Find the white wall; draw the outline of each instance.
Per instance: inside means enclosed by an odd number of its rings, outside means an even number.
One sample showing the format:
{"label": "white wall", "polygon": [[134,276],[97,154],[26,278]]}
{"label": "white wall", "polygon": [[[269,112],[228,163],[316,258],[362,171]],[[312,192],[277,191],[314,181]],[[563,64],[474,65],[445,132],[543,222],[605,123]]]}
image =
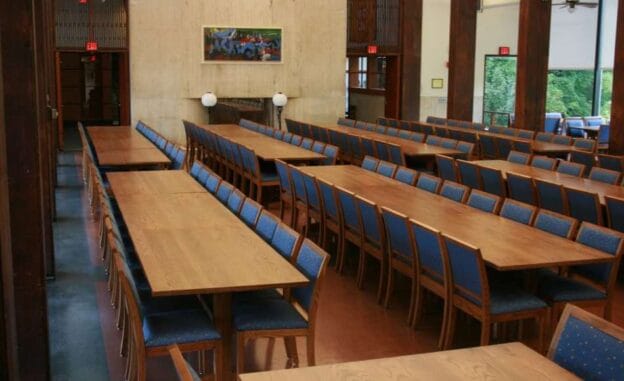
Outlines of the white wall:
{"label": "white wall", "polygon": [[582,7],[576,7],[574,12],[570,13],[567,8],[562,9],[556,6],[552,8],[551,27],[551,33],[549,69],[592,69],[594,65],[596,41],[597,21],[598,10]]}

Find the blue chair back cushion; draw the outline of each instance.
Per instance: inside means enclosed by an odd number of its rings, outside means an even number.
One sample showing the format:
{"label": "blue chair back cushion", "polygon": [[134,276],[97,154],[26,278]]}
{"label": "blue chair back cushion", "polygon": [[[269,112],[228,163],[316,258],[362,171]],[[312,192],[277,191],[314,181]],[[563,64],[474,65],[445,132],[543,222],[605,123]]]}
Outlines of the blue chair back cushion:
{"label": "blue chair back cushion", "polygon": [[567,238],[571,229],[573,228],[573,222],[569,220],[561,218],[551,214],[545,213],[539,213],[536,218],[534,223],[534,227],[546,232],[565,238]]}
{"label": "blue chair back cushion", "polygon": [[413,260],[413,255],[407,223],[403,218],[392,213],[385,211],[382,213],[387,233],[389,247],[394,252],[402,259],[409,263]]}
{"label": "blue chair back cushion", "polygon": [[411,224],[412,229],[418,254],[418,259],[422,270],[424,270],[429,275],[439,279],[441,282],[444,278],[444,268],[441,249],[438,238],[436,234],[417,225]]}
{"label": "blue chair back cushion", "polygon": [[289,260],[291,259],[297,241],[299,237],[298,233],[295,232],[285,226],[285,225],[281,224],[277,226],[271,241],[271,246],[277,251],[284,257]]}
{"label": "blue chair back cushion", "polygon": [[313,300],[315,286],[321,271],[324,257],[316,252],[315,248],[311,245],[309,241],[304,241],[298,253],[296,264],[297,269],[301,272],[308,278],[309,282],[306,286],[292,289],[293,298],[307,311],[308,311],[312,304]]}
{"label": "blue chair back cushion", "polygon": [[[577,242],[581,243],[611,255],[616,255],[621,246],[622,238],[620,235],[614,232],[612,233],[589,226],[585,225],[580,228],[577,238]],[[601,284],[606,284],[609,280],[610,272],[611,274],[612,263],[607,263],[603,264],[574,266],[574,272],[579,273],[592,280]]]}
{"label": "blue chair back cushion", "polygon": [[481,268],[476,253],[451,241],[446,240],[447,251],[455,289],[461,295],[478,305],[481,305],[481,300],[483,287],[481,279]]}

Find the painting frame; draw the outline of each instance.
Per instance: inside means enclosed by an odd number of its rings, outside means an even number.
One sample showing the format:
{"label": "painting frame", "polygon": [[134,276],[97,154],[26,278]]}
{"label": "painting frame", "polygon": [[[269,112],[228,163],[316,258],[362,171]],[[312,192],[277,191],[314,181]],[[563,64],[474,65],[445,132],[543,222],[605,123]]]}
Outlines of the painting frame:
{"label": "painting frame", "polygon": [[431,81],[431,88],[434,89],[443,89],[444,87],[444,79],[442,78],[433,78]]}
{"label": "painting frame", "polygon": [[[201,63],[206,64],[265,64],[278,65],[284,63],[283,32],[283,27],[257,27],[202,25],[201,29],[202,43],[202,52]],[[220,37],[221,43],[215,40]],[[238,36],[246,36],[241,38]]]}

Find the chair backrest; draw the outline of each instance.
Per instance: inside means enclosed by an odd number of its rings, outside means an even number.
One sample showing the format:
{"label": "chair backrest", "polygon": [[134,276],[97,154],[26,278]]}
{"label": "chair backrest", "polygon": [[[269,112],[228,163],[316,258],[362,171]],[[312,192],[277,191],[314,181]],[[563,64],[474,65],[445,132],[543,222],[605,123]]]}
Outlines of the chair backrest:
{"label": "chair backrest", "polygon": [[534,227],[546,232],[559,236],[563,238],[571,239],[576,231],[579,222],[574,218],[540,208],[533,222]]}
{"label": "chair backrest", "polygon": [[322,202],[325,217],[333,220],[339,224],[341,215],[340,215],[338,207],[337,194],[336,190],[333,184],[327,182],[321,179],[317,179],[317,183],[319,187],[320,195]]}
{"label": "chair backrest", "polygon": [[322,210],[321,200],[318,187],[316,182],[316,178],[304,172],[301,172],[305,188],[308,206],[311,209],[316,211],[321,212]]}
{"label": "chair backrest", "polygon": [[450,272],[449,277],[452,281],[453,297],[460,297],[480,307],[486,311],[489,311],[489,287],[484,263],[481,253],[479,249],[443,234],[443,245],[448,259]]}
{"label": "chair backrest", "polygon": [[499,156],[498,150],[498,146],[495,138],[487,135],[482,135],[480,138],[481,153],[484,158],[498,158]]}
{"label": "chair backrest", "polygon": [[624,157],[622,156],[609,155],[602,154],[597,155],[598,163],[601,168],[608,169],[620,172],[624,172]]}
{"label": "chair backrest", "polygon": [[322,161],[324,165],[334,165],[336,164],[339,152],[339,148],[336,146],[331,144],[327,144],[322,154],[326,156],[326,159]]}
{"label": "chair backrest", "polygon": [[564,187],[566,198],[568,202],[568,208],[570,216],[579,220],[580,221],[585,221],[600,225],[604,225],[602,214],[602,209],[599,198],[597,193],[588,192],[583,190]]}
{"label": "chair backrest", "polygon": [[605,195],[604,197],[606,205],[606,209],[608,225],[609,228],[616,230],[620,232],[624,232],[624,199]]}
{"label": "chair backrest", "polygon": [[573,176],[582,177],[585,171],[585,165],[577,163],[566,161],[560,161],[556,172]]}
{"label": "chair backrest", "polygon": [[443,138],[440,145],[442,146],[440,147],[451,149],[456,149],[458,142],[456,139],[444,138]]}
{"label": "chair backrest", "polygon": [[533,180],[529,177],[511,172],[507,172],[507,178],[508,194],[509,198],[528,204],[533,205],[537,205],[537,199],[534,185]]}
{"label": "chair backrest", "polygon": [[404,139],[411,139],[413,134],[413,132],[408,130],[402,129],[399,133],[399,137],[403,138]]}
{"label": "chair backrest", "polygon": [[385,234],[382,216],[380,210],[376,204],[360,196],[356,196],[356,200],[362,222],[363,232],[363,237],[367,242],[376,246],[381,250],[385,250]]}
{"label": "chair backrest", "polygon": [[290,262],[294,262],[294,255],[298,249],[303,237],[284,223],[279,223],[276,228],[270,243],[273,248],[281,255]]}
{"label": "chair backrest", "polygon": [[554,137],[554,134],[547,132],[538,132],[536,136],[535,140],[543,142],[551,142]]}
{"label": "chair backrest", "polygon": [[287,131],[293,134],[298,135],[301,133],[299,125],[299,123],[291,119],[287,118],[285,118],[286,125],[287,129]]}
{"label": "chair backrest", "polygon": [[498,196],[475,189],[472,190],[468,199],[467,204],[468,205],[486,212],[497,214],[500,208],[501,198]]}
{"label": "chair backrest", "polygon": [[377,157],[381,160],[390,161],[390,156],[388,146],[386,142],[375,140],[374,142],[376,151],[377,153]]}
{"label": "chair backrest", "polygon": [[388,127],[386,131],[386,134],[390,136],[393,136],[398,137],[399,135],[399,130],[396,128],[392,127]]}
{"label": "chair backrest", "polygon": [[565,193],[562,185],[539,179],[534,179],[538,202],[539,207],[545,209],[566,215],[568,214],[567,202],[565,197]]}
{"label": "chair backrest", "polygon": [[244,201],[239,214],[239,218],[247,225],[251,227],[255,227],[258,219],[263,208],[262,206],[251,198],[246,198]]}
{"label": "chair backrest", "polygon": [[243,145],[238,146],[242,161],[243,167],[245,172],[254,177],[260,176],[260,165],[257,157],[254,151]]}
{"label": "chair backrest", "polygon": [[347,152],[349,152],[354,159],[359,160],[363,155],[363,150],[360,136],[351,134],[346,134],[348,135],[344,135],[346,139],[346,147],[348,148]]}
{"label": "chair backrest", "polygon": [[203,183],[204,186],[210,193],[215,194],[219,188],[220,184],[221,184],[222,180],[218,175],[210,173],[207,178],[204,184]]}
{"label": "chair backrest", "polygon": [[501,216],[526,225],[531,225],[535,217],[537,211],[537,207],[527,204],[523,203],[507,198],[504,202],[501,208],[500,212],[500,216]]}
{"label": "chair backrest", "polygon": [[531,140],[534,139],[535,133],[535,131],[520,129],[518,132],[517,136],[520,138],[527,139]]}
{"label": "chair backrest", "polygon": [[532,158],[531,162],[531,166],[534,167],[543,169],[548,170],[554,170],[557,165],[557,161],[554,159],[544,156],[537,155]]}
{"label": "chair backrest", "polygon": [[290,144],[297,146],[300,146],[302,142],[303,138],[301,135],[294,134],[292,137]]}
{"label": "chair backrest", "polygon": [[377,154],[374,142],[372,139],[361,137],[361,141],[364,155],[375,157],[378,157]]}
{"label": "chair backrest", "polygon": [[438,176],[443,179],[452,181],[457,182],[459,181],[459,172],[456,164],[454,159],[450,157],[443,155],[436,155],[435,157],[437,166]]}
{"label": "chair backrest", "polygon": [[411,230],[409,226],[409,220],[407,216],[385,207],[382,207],[382,211],[381,211],[386,232],[388,249],[391,259],[399,257],[408,263],[412,263],[415,251],[414,245],[414,241],[411,234]]}
{"label": "chair backrest", "polygon": [[229,210],[238,215],[242,207],[244,201],[246,197],[240,190],[236,189],[234,189],[231,193],[227,201],[227,206]]}
{"label": "chair backrest", "polygon": [[398,144],[387,143],[387,147],[390,158],[390,161],[398,165],[405,166],[405,157],[401,146],[397,145]]}
{"label": "chair backrest", "polygon": [[608,145],[609,141],[610,131],[610,124],[602,124],[599,128],[597,139],[598,144],[601,145]]}
{"label": "chair backrest", "polygon": [[556,329],[548,352],[547,357],[560,366],[573,373],[581,379],[587,379],[614,380],[622,378],[623,371],[622,366],[624,362],[624,329],[615,325],[571,304],[567,304],[562,314]]}
{"label": "chair backrest", "polygon": [[310,150],[312,147],[314,143],[314,142],[311,138],[305,137],[302,142],[300,146],[302,148]]}
{"label": "chair backrest", "polygon": [[191,176],[197,179],[200,173],[203,166],[199,161],[195,161],[192,165],[190,171]]}
{"label": "chair backrest", "polygon": [[464,154],[465,159],[469,159],[473,156],[475,144],[470,142],[463,141],[459,141],[457,145],[456,149],[464,153],[465,155]]}
{"label": "chair backrest", "polygon": [[325,147],[326,143],[320,141],[316,141],[313,143],[312,150],[313,151],[317,153],[322,154],[323,154]]}
{"label": "chair backrest", "polygon": [[608,184],[615,185],[619,183],[622,173],[617,171],[595,167],[590,170],[589,179],[592,180],[603,182]]}
{"label": "chair backrest", "polygon": [[470,190],[467,186],[451,181],[445,180],[442,186],[440,191],[440,195],[449,199],[462,203],[464,203],[468,197]]}
{"label": "chair backrest", "polygon": [[367,170],[375,172],[380,162],[377,158],[370,156],[367,155],[362,162],[361,167]]}
{"label": "chair backrest", "polygon": [[387,161],[381,160],[377,168],[376,172],[385,176],[388,177],[392,178],[394,175],[397,169],[397,165]]}
{"label": "chair backrest", "polygon": [[595,152],[597,148],[597,145],[595,140],[591,139],[575,139],[573,145],[576,148],[586,151],[591,152]]}
{"label": "chair backrest", "polygon": [[338,186],[336,186],[338,204],[344,226],[346,228],[354,232],[361,233],[362,231],[362,225],[361,218],[354,193]]}
{"label": "chair backrest", "polygon": [[216,197],[224,204],[226,204],[230,196],[234,189],[232,185],[224,181],[222,181],[219,186],[216,192]]}
{"label": "chair backrest", "polygon": [[498,138],[497,140],[496,138],[498,145],[498,154],[500,158],[507,158],[509,154],[513,148],[513,140],[508,138]]}
{"label": "chair backrest", "polygon": [[559,129],[562,117],[562,113],[547,113],[545,119],[545,129],[546,133],[555,133]]}
{"label": "chair backrest", "polygon": [[428,135],[426,139],[426,144],[434,145],[439,146],[441,142],[441,138],[437,136],[433,135]]}
{"label": "chair backrest", "polygon": [[394,176],[395,179],[406,184],[413,186],[416,182],[419,174],[417,171],[402,166],[397,168],[397,170]]}
{"label": "chair backrest", "polygon": [[567,145],[571,145],[573,141],[573,140],[571,137],[559,135],[554,135],[551,141],[552,143],[556,144]]}
{"label": "chair backrest", "polygon": [[349,127],[354,127],[356,122],[355,120],[342,117],[338,119],[337,124]]}
{"label": "chair backrest", "polygon": [[433,193],[438,193],[442,184],[442,179],[428,174],[422,173],[417,180],[416,187],[423,190]]}
{"label": "chair backrest", "polygon": [[316,315],[321,287],[329,258],[326,252],[320,248],[308,239],[304,239],[297,253],[295,266],[301,273],[305,275],[309,282],[306,286],[294,288],[292,290],[292,299],[298,304],[307,312],[309,329],[313,329],[315,325]]}
{"label": "chair backrest", "polygon": [[420,273],[441,282],[446,284],[448,271],[448,263],[446,255],[443,248],[442,236],[440,232],[413,219],[409,219],[409,225],[414,241],[414,247],[416,252],[416,256],[418,260]]}
{"label": "chair backrest", "polygon": [[460,182],[465,185],[473,189],[482,189],[480,174],[480,167],[469,161],[462,160],[458,159],[456,161],[459,172],[460,178]]}
{"label": "chair backrest", "polygon": [[584,277],[604,287],[608,295],[612,292],[616,280],[623,249],[624,236],[619,232],[589,223],[582,222],[576,237],[576,242],[580,243],[598,250],[606,254],[613,256],[613,260],[609,262],[600,264],[574,266],[570,268],[570,272]]}
{"label": "chair backrest", "polygon": [[506,189],[501,170],[485,167],[480,168],[481,181],[482,185],[482,190],[489,193],[497,195],[501,197],[506,197]]}
{"label": "chair backrest", "polygon": [[411,135],[410,139],[416,142],[417,142],[421,143],[425,141],[426,134],[419,132],[415,132]]}
{"label": "chair backrest", "polygon": [[532,157],[528,154],[512,150],[507,157],[507,161],[518,164],[527,165],[528,165]]}
{"label": "chair backrest", "polygon": [[271,242],[272,240],[278,225],[280,224],[280,220],[275,216],[265,209],[263,209],[256,223],[255,230],[258,235],[267,242]]}
{"label": "chair backrest", "polygon": [[591,170],[595,164],[595,157],[593,153],[586,152],[580,151],[572,151],[570,154],[569,161],[585,165],[588,170]]}
{"label": "chair backrest", "polygon": [[277,172],[280,182],[280,192],[288,194],[293,194],[293,188],[292,181],[290,175],[290,170],[288,164],[281,160],[275,160],[275,164]]}

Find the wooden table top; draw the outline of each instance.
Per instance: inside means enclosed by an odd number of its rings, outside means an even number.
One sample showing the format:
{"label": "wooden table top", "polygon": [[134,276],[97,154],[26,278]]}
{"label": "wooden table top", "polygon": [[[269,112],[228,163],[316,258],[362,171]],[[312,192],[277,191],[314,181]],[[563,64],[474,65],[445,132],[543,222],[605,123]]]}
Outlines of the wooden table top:
{"label": "wooden table top", "polygon": [[131,126],[115,126],[105,127],[100,126],[96,127],[87,127],[87,131],[93,144],[100,166],[119,167],[158,166],[167,166],[172,162],[163,152],[145,137],[138,132]]}
{"label": "wooden table top", "polygon": [[604,195],[622,198],[624,198],[624,187],[617,185],[613,185],[580,177],[573,176],[530,166],[514,163],[504,160],[483,160],[472,162],[475,164],[484,167],[501,170],[505,179],[507,173],[511,172],[529,177],[548,181],[562,185],[569,188],[592,192],[598,194],[603,205],[605,204]]}
{"label": "wooden table top", "polygon": [[338,125],[324,125],[320,127],[327,129],[358,136],[391,143],[401,146],[404,155],[416,157],[432,157],[438,154],[449,156],[461,156],[466,154],[458,150],[445,148],[429,144],[421,143],[406,139],[357,128]]}
{"label": "wooden table top", "polygon": [[162,296],[213,293],[224,293],[257,289],[297,286],[308,283],[307,278],[288,262],[208,192],[167,194],[162,193],[140,194],[119,194],[113,184],[113,191],[154,296]]}
{"label": "wooden table top", "polygon": [[491,266],[502,271],[539,268],[609,261],[612,257],[594,249],[493,214],[487,213],[471,207],[419,189],[355,166],[324,166],[320,167],[300,167],[303,171],[360,195],[376,203],[404,214],[455,238],[480,248],[484,259]]}
{"label": "wooden table top", "polygon": [[154,194],[197,193],[205,193],[205,188],[201,185],[186,172],[181,170],[160,170],[156,171],[109,172],[107,176],[115,195],[132,194]]}
{"label": "wooden table top", "polygon": [[110,151],[96,152],[99,165],[110,167],[128,167],[151,166],[167,166],[172,162],[169,158],[157,148],[153,147],[154,148],[148,148],[129,150],[122,150]]}
{"label": "wooden table top", "polygon": [[326,159],[324,155],[302,148],[296,146],[248,129],[233,124],[231,125],[200,125],[199,127],[204,128],[216,134],[236,143],[247,147],[254,150],[257,156],[262,159],[268,161],[273,161],[277,159],[285,161],[317,161]]}
{"label": "wooden table top", "polygon": [[244,374],[239,376],[241,381],[314,381],[318,380],[335,381],[351,380],[366,381],[415,380],[549,380],[579,380],[579,378],[550,360],[520,343],[505,344],[388,358],[282,370]]}

